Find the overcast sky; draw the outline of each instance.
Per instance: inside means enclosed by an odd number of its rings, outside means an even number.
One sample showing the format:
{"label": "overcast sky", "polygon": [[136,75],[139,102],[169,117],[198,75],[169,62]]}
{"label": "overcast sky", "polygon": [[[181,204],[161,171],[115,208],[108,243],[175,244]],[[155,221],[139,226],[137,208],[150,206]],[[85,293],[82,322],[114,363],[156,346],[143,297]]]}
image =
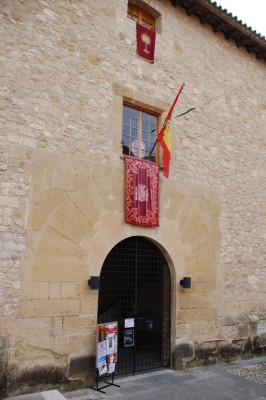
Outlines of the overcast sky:
{"label": "overcast sky", "polygon": [[221,7],[227,10],[227,12],[230,12],[235,16],[249,27],[256,31],[265,37],[266,37],[266,0],[216,0],[217,5],[223,6]]}

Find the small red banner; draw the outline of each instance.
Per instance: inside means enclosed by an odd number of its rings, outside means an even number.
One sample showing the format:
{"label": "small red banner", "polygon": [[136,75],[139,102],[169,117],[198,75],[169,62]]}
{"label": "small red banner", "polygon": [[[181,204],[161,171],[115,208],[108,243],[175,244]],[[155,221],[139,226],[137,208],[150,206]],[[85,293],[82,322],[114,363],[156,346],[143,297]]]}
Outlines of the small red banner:
{"label": "small red banner", "polygon": [[152,162],[127,156],[124,156],[126,173],[125,182],[125,221],[130,224],[135,224],[145,226],[154,227],[159,226],[159,165]]}
{"label": "small red banner", "polygon": [[152,63],[154,62],[155,44],[156,32],[142,25],[137,22],[136,27],[137,25],[137,53],[139,57],[144,59]]}

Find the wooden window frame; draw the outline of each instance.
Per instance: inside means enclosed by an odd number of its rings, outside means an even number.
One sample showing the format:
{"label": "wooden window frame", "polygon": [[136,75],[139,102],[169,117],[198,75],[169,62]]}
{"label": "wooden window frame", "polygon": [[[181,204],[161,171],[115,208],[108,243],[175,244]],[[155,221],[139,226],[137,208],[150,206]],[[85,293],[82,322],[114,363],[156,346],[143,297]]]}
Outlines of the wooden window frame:
{"label": "wooden window frame", "polygon": [[138,7],[134,6],[135,5],[128,4],[128,9],[127,14],[128,18],[132,19],[136,21],[142,25],[154,31],[155,31],[155,18],[149,14]]}
{"label": "wooden window frame", "polygon": [[[154,145],[159,129],[159,115],[144,108],[133,106],[129,103],[123,103],[122,128],[122,153],[125,155],[129,155],[138,158],[153,161],[159,163],[160,157],[158,142]],[[151,157],[148,156],[153,148]],[[130,115],[126,114],[130,111]]]}

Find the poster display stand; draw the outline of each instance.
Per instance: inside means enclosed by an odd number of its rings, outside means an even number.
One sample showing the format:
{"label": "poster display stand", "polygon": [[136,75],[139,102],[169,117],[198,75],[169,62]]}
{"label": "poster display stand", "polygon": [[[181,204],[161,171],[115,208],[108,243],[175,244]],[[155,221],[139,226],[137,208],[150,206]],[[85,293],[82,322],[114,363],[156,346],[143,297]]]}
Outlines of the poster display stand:
{"label": "poster display stand", "polygon": [[[96,383],[94,387],[90,387],[91,389],[96,390],[102,393],[106,393],[101,390],[111,385],[119,387],[121,386],[114,384],[115,367],[117,360],[117,352],[118,324],[115,320],[115,322],[110,322],[97,325],[96,356]],[[100,379],[103,378],[103,386],[99,387]],[[111,382],[106,380],[111,376]]]}

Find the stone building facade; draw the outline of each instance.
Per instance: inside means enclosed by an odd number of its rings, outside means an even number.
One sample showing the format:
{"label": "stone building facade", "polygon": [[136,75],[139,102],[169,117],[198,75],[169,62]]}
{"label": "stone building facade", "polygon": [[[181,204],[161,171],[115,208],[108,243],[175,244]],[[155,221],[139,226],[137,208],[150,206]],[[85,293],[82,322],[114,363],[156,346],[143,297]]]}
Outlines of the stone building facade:
{"label": "stone building facade", "polygon": [[[2,393],[22,390],[22,385],[56,385],[74,382],[81,386],[94,378],[95,345],[99,292],[90,290],[87,280],[92,276],[100,276],[104,261],[112,249],[123,240],[132,237],[144,238],[158,247],[167,262],[171,279],[170,367],[179,368],[206,363],[224,361],[265,353],[266,340],[265,201],[265,152],[266,100],[265,55],[259,58],[244,46],[238,47],[221,32],[214,32],[209,23],[201,24],[198,16],[188,12],[176,1],[149,0],[132,2],[153,16],[156,22],[156,38],[155,61],[152,65],[136,55],[136,22],[127,17],[128,0],[37,0],[3,0],[1,5],[0,18],[1,41],[0,66],[1,84],[0,207],[0,372]],[[186,85],[173,115],[172,156],[169,180],[160,173],[160,227],[152,228],[126,224],[124,220],[124,187],[125,173],[121,142],[123,101],[155,112],[162,122],[182,82]],[[234,30],[242,29],[265,47],[265,40],[233,20]],[[185,275],[192,278],[191,288],[183,289],[179,282]],[[215,10],[209,1],[195,1]],[[191,108],[196,109],[180,118],[177,116]],[[226,19],[231,19],[226,12],[215,9]]]}

